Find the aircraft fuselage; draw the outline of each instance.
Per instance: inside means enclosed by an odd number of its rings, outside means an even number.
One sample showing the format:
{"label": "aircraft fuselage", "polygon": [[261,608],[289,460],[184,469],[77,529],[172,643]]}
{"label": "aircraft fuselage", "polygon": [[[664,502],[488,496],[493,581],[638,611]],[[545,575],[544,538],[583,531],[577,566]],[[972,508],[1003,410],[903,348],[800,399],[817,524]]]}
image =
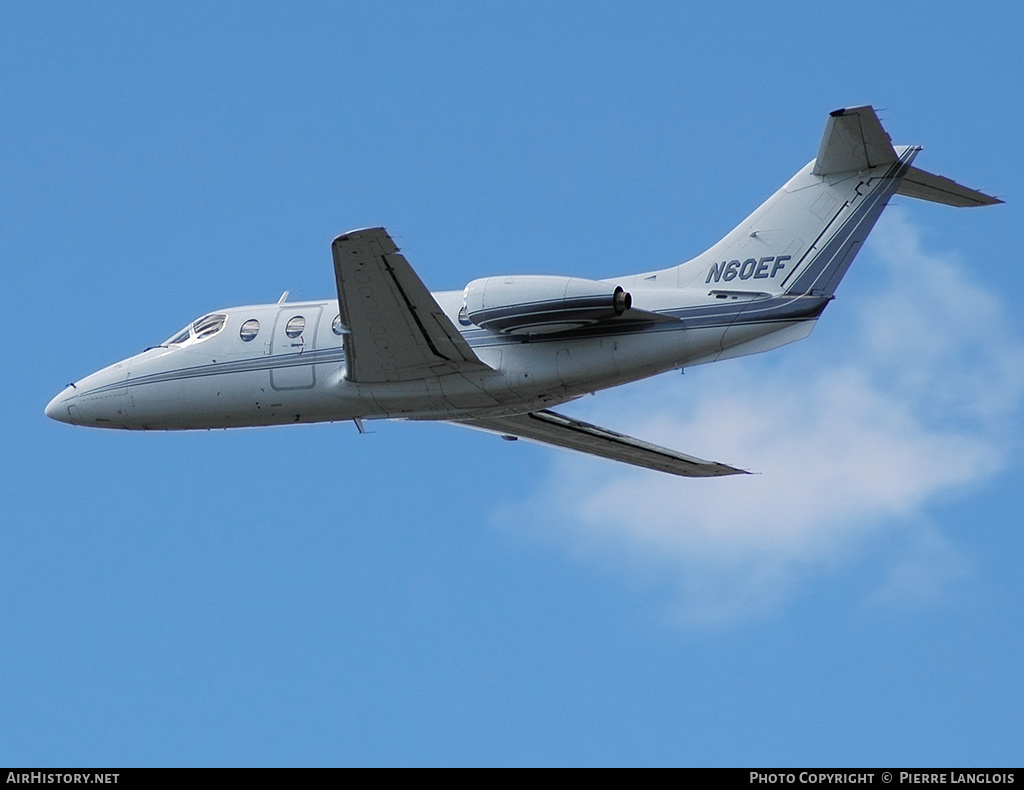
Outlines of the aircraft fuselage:
{"label": "aircraft fuselage", "polygon": [[469,282],[462,292],[430,293],[384,228],[363,228],[340,235],[332,243],[337,299],[231,308],[202,316],[168,341],[71,384],[47,405],[46,415],[63,422],[96,427],[149,430],[186,430],[381,418],[446,420],[511,438],[523,438],[683,476],[740,475],[744,470],[698,458],[549,411],[550,407],[590,393],[674,369],[765,351],[808,335],[890,199],[897,194],[961,207],[991,205],[1000,200],[913,166],[918,146],[893,146],[871,106],[831,112],[817,156],[720,241],[693,259],[665,269],[601,280],[547,274],[486,276]]}
{"label": "aircraft fuselage", "polygon": [[[621,327],[598,327],[545,336],[501,336],[473,328],[463,333],[475,353],[493,370],[442,375],[432,379],[364,384],[347,380],[342,335],[338,331],[336,300],[249,306],[216,311],[227,318],[218,334],[183,346],[160,345],[92,374],[62,391],[45,410],[49,416],[64,422],[99,427],[148,430],[204,429],[377,418],[452,419],[521,413],[554,406],[579,396],[722,355],[725,337],[736,316],[724,312],[713,326],[691,327],[686,320],[640,327],[623,320]],[[729,346],[735,346],[816,317],[823,304],[800,305],[804,314],[732,330]],[[456,326],[462,297],[458,291],[433,295]],[[694,313],[703,302],[717,308],[720,302],[703,291],[693,294],[692,304],[670,312]],[[291,338],[285,329],[298,318],[305,324],[301,333]],[[241,327],[258,322],[256,334],[243,341]],[[654,292],[647,300],[653,308],[661,292]],[[642,291],[633,298],[644,302]]]}

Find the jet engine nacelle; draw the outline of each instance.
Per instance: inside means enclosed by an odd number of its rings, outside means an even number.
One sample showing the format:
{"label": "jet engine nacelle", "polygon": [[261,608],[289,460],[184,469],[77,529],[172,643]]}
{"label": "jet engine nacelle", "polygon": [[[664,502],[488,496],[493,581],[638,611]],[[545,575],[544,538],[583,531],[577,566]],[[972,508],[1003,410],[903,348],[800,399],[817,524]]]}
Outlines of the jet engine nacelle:
{"label": "jet engine nacelle", "polygon": [[495,332],[517,335],[555,333],[577,328],[620,315],[631,306],[632,297],[619,286],[579,278],[539,275],[517,276],[483,278],[472,281],[465,287],[463,312],[466,319],[476,325]]}

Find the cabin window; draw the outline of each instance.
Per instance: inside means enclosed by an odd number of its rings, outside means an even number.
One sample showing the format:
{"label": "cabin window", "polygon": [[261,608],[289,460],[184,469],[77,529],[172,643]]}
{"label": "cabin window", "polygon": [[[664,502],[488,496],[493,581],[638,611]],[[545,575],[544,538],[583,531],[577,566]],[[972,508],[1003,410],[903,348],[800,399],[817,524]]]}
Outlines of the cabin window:
{"label": "cabin window", "polygon": [[250,342],[256,337],[259,331],[260,325],[258,319],[248,319],[241,326],[239,334],[241,339],[245,342]]}
{"label": "cabin window", "polygon": [[344,334],[345,328],[342,323],[340,314],[334,318],[332,325],[332,330],[335,334],[340,336]]}
{"label": "cabin window", "polygon": [[293,317],[289,320],[285,328],[285,334],[290,338],[296,338],[300,336],[304,330],[305,326],[305,319],[302,315]]}

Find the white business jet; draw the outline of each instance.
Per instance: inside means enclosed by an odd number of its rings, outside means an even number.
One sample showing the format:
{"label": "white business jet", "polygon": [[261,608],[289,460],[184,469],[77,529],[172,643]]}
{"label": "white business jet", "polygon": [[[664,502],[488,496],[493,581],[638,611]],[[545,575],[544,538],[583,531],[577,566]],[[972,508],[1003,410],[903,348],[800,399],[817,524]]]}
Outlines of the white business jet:
{"label": "white business jet", "polygon": [[920,147],[893,146],[871,106],[833,111],[816,157],[720,242],[688,262],[660,270],[597,281],[563,276],[514,274],[473,280],[460,292],[430,293],[382,227],[343,233],[332,242],[338,300],[278,303],[225,309],[201,317],[163,343],[69,385],[45,407],[49,418],[77,425],[140,430],[182,430],[353,420],[361,432],[364,420],[382,418],[441,420],[587,453],[677,475],[698,477],[743,474],[743,469],[706,461],[558,414],[549,408],[590,393],[675,369],[765,351],[808,336],[891,196],[899,194],[960,207],[995,204],[1002,201],[912,166]]}

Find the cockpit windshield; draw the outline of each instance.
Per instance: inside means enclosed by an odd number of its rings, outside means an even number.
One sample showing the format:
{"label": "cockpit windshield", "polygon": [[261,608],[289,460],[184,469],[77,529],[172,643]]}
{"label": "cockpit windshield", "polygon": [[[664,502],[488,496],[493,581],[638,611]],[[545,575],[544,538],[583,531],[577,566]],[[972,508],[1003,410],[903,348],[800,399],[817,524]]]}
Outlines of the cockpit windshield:
{"label": "cockpit windshield", "polygon": [[180,345],[188,341],[190,337],[190,325],[170,339],[165,341],[162,345],[168,346],[173,345]]}
{"label": "cockpit windshield", "polygon": [[198,319],[161,345],[168,346],[181,346],[204,340],[217,334],[224,328],[227,318],[226,314],[209,314]]}

